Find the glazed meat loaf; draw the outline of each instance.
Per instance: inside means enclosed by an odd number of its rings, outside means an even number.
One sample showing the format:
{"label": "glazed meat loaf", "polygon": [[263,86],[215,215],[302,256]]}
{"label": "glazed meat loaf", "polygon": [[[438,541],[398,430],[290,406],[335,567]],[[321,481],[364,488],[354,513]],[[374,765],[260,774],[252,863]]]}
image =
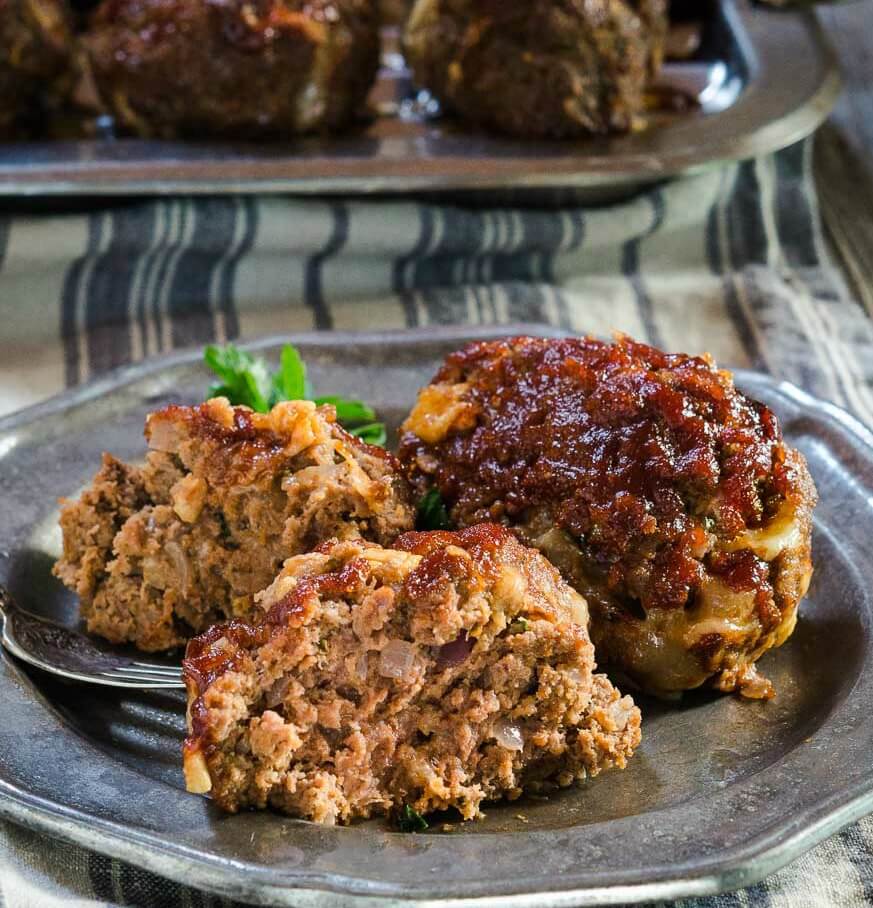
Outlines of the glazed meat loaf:
{"label": "glazed meat loaf", "polygon": [[303,401],[280,403],[269,414],[260,414],[217,398],[195,407],[171,406],[148,416],[146,432],[150,450],[144,467],[126,465],[107,454],[91,487],[62,509],[63,554],[54,571],[79,596],[88,629],[115,642],[130,641],[146,651],[176,647],[221,619],[252,616],[253,596],[272,581],[286,558],[307,551],[325,539],[361,536],[384,543],[413,527],[414,517],[405,482],[392,455],[350,436],[335,421],[334,408]]}
{"label": "glazed meat loaf", "polygon": [[433,92],[446,110],[468,121],[514,136],[534,138],[561,138],[631,129],[642,112],[646,85],[660,67],[668,23],[665,0],[425,0],[418,0],[408,20],[403,43],[417,83]]}
{"label": "glazed meat loaf", "polygon": [[69,88],[73,71],[72,17],[65,0],[0,0],[0,139],[27,137],[38,126],[47,109],[55,106]]}
{"label": "glazed meat loaf", "polygon": [[376,0],[104,0],[93,15],[88,32],[83,39],[93,76],[103,101],[124,130],[146,137],[226,137],[240,139],[279,138],[317,131],[336,131],[347,127],[364,113],[364,104],[379,65],[379,38]]}
{"label": "glazed meat loaf", "polygon": [[184,746],[185,777],[190,792],[209,793],[223,810],[269,806],[295,816],[333,825],[410,808],[420,813],[455,808],[467,819],[477,816],[481,802],[566,785],[612,766],[623,767],[640,739],[640,715],[630,698],[621,696],[603,675],[594,675],[594,651],[586,633],[586,603],[536,551],[521,546],[507,529],[482,524],[460,533],[409,533],[388,549],[359,540],[325,544],[313,553],[290,558],[271,586],[258,597],[259,620],[218,625],[190,642],[183,665],[189,700],[189,734]]}
{"label": "glazed meat loaf", "polygon": [[772,411],[735,390],[731,376],[706,358],[667,354],[622,337],[614,345],[589,338],[554,340],[521,337],[511,340],[473,344],[449,357],[431,385],[423,389],[405,425],[399,453],[412,480],[422,488],[433,485],[441,492],[452,518],[460,527],[491,519],[514,527],[522,539],[542,550],[588,600],[592,615],[591,633],[600,661],[651,693],[670,694],[705,684],[759,698],[773,695],[770,683],[755,673],[755,661],[769,648],[780,645],[794,629],[798,605],[811,578],[811,525],[816,492],[802,455],[785,444]]}

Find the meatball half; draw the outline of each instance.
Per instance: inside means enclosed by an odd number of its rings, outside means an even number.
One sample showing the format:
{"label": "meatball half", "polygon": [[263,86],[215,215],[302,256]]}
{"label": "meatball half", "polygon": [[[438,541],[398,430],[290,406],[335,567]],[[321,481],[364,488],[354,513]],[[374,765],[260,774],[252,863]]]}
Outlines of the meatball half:
{"label": "meatball half", "polygon": [[97,88],[103,100],[124,129],[145,137],[174,137],[281,138],[314,131],[334,131],[348,126],[360,115],[377,70],[379,58],[378,16],[374,0],[104,0],[95,12],[84,42]]}
{"label": "meatball half", "polygon": [[436,96],[447,111],[479,125],[518,137],[560,138],[631,129],[643,108],[645,87],[660,66],[667,26],[666,0],[513,0],[417,0],[405,30],[405,51],[417,82]]}
{"label": "meatball half", "polygon": [[456,808],[466,820],[478,815],[480,802],[564,786],[613,766],[623,767],[640,739],[640,714],[629,697],[622,697],[603,675],[594,675],[594,652],[586,632],[586,603],[537,552],[522,546],[506,528],[483,524],[459,533],[409,533],[388,549],[358,540],[325,544],[313,553],[289,559],[276,579],[257,599],[259,620],[219,625],[189,643],[183,670],[189,697],[189,733],[183,749],[187,789],[210,795],[224,810],[269,806],[292,815],[330,824],[411,810],[421,813]]}
{"label": "meatball half", "polygon": [[755,697],[772,696],[772,686],[755,672],[755,661],[769,648],[780,645],[794,629],[798,604],[811,581],[811,517],[817,494],[802,455],[784,444],[773,412],[735,390],[730,373],[717,369],[709,358],[667,354],[622,337],[613,345],[589,338],[554,340],[520,337],[511,340],[473,344],[449,357],[431,385],[423,389],[403,428],[400,453],[410,477],[421,487],[435,486],[442,494],[452,519],[461,527],[488,519],[512,526],[521,538],[543,551],[587,600],[591,609],[591,634],[600,660],[649,692],[666,695],[705,684]]}
{"label": "meatball half", "polygon": [[129,466],[106,454],[91,487],[61,511],[63,555],[54,568],[57,576],[79,595],[88,630],[116,642],[130,641],[148,652],[172,648],[220,620],[253,615],[254,595],[272,581],[286,558],[307,551],[326,539],[360,537],[386,543],[413,527],[414,515],[406,483],[394,458],[381,448],[370,447],[338,426],[333,408],[300,401],[278,404],[269,414],[260,414],[217,398],[195,407],[171,406],[148,416],[146,434],[150,449],[144,467]]}
{"label": "meatball half", "polygon": [[54,107],[66,91],[73,72],[73,41],[70,11],[64,0],[0,0],[0,138],[26,137],[38,127],[47,108]]}

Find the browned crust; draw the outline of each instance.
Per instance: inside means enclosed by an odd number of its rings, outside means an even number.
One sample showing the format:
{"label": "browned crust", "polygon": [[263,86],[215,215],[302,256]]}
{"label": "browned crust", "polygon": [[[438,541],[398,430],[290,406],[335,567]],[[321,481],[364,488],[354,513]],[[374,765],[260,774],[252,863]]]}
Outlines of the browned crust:
{"label": "browned crust", "polygon": [[72,24],[70,10],[65,0],[0,0],[0,139],[28,137],[42,125],[40,121],[48,110],[56,106],[69,89],[74,72]]}
{"label": "browned crust", "polygon": [[660,67],[667,24],[665,0],[590,0],[584,4],[566,0],[517,0],[511,3],[495,0],[418,0],[409,18],[405,36],[405,51],[418,83],[432,91],[447,109],[474,123],[519,137],[566,137],[632,129],[643,109],[643,92],[648,81]]}
{"label": "browned crust", "polygon": [[374,0],[231,0],[221,3],[205,3],[200,0],[105,0],[96,11],[84,42],[98,90],[123,129],[146,137],[209,136],[249,139],[256,137],[287,137],[307,132],[341,130],[366,115],[365,100],[377,70],[379,51],[378,18]]}

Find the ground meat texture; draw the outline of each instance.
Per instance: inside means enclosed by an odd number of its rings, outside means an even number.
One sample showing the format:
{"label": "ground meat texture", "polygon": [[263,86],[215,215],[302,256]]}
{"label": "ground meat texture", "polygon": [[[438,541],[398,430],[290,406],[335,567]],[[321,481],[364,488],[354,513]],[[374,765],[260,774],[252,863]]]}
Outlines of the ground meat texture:
{"label": "ground meat texture", "polygon": [[332,131],[345,128],[365,113],[365,101],[379,65],[378,17],[375,0],[104,0],[95,12],[84,42],[96,84],[103,100],[123,129],[142,136],[175,137],[281,138],[316,131]]}
{"label": "ground meat texture", "polygon": [[148,416],[146,434],[151,450],[143,467],[128,466],[107,455],[90,489],[62,509],[63,554],[54,571],[80,597],[82,614],[89,630],[116,642],[130,641],[147,651],[176,647],[217,621],[253,615],[254,595],[272,581],[286,558],[309,550],[328,538],[361,537],[387,543],[414,525],[408,487],[394,458],[384,450],[364,444],[337,426],[333,409],[302,401],[278,404],[269,414],[259,414],[217,398],[195,407],[172,406]]}
{"label": "ground meat texture", "polygon": [[666,0],[514,0],[418,0],[409,18],[404,39],[406,54],[418,83],[431,91],[448,111],[481,126],[519,137],[560,138],[632,129],[642,111],[645,86],[660,66],[667,25]]}
{"label": "ground meat texture", "polygon": [[466,820],[478,815],[481,801],[517,797],[525,790],[546,791],[624,764],[640,740],[640,711],[601,675],[593,675],[594,651],[586,633],[586,603],[539,553],[522,546],[505,528],[484,524],[459,533],[409,533],[387,549],[358,540],[325,545],[313,553],[292,558],[258,600],[260,621],[219,625],[189,643],[183,670],[189,697],[189,733],[183,749],[187,788],[210,795],[224,810],[269,806],[292,815],[330,824],[396,812],[406,805],[421,813],[456,808]]}
{"label": "ground meat texture", "polygon": [[73,39],[71,29],[71,13],[64,0],[0,0],[0,138],[28,137],[38,129],[47,110],[55,106],[69,87],[73,71]]}
{"label": "ground meat texture", "polygon": [[802,454],[785,446],[772,411],[736,391],[729,373],[718,370],[708,358],[666,354],[622,337],[614,345],[591,339],[518,339],[473,344],[450,356],[430,386],[424,388],[403,428],[400,456],[418,488],[437,486],[458,526],[491,519],[514,527],[522,539],[542,550],[587,599],[592,611],[591,633],[600,660],[650,692],[668,694],[706,684],[755,696],[772,696],[771,685],[755,673],[754,663],[764,651],[783,642],[794,628],[798,603],[807,591],[811,575],[811,516],[817,495]]}

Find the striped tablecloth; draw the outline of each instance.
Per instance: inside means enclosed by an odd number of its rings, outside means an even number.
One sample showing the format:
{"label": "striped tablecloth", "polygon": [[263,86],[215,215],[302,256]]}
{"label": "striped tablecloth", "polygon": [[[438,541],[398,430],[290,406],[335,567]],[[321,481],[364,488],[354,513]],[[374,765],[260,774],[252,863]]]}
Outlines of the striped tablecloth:
{"label": "striped tablecloth", "polygon": [[[840,404],[873,426],[873,326],[828,258],[811,178],[811,144],[805,143],[773,156],[666,184],[613,206],[529,208],[508,197],[503,206],[465,207],[407,200],[303,200],[291,198],[167,199],[117,202],[63,214],[0,212],[0,412],[11,411],[119,365],[186,345],[295,330],[400,328],[433,324],[535,322],[604,335],[617,329],[668,349],[711,352],[725,366],[763,369]],[[0,823],[0,893],[5,906],[30,906],[100,902],[127,905],[206,905],[221,901],[87,851]],[[873,903],[873,819],[847,829],[767,881],[737,893],[687,903],[693,905],[860,905]]]}

